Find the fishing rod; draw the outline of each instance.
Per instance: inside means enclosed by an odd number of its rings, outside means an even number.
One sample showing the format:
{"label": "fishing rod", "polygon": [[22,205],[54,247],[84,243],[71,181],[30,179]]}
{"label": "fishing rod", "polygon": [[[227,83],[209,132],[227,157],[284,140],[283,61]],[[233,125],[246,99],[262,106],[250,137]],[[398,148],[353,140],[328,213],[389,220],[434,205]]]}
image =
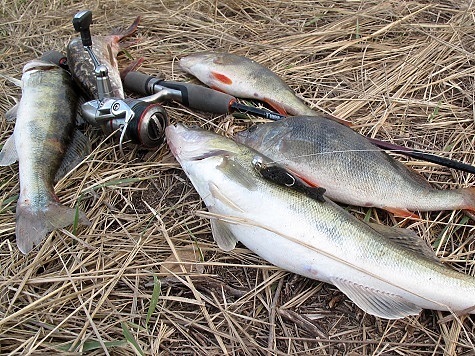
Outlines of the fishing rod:
{"label": "fishing rod", "polygon": [[[143,73],[132,71],[127,74],[124,79],[124,87],[133,92],[144,95],[150,95],[168,89],[172,91],[168,98],[179,102],[188,107],[202,111],[218,114],[237,113],[251,114],[260,117],[276,121],[283,119],[287,116],[267,110],[239,103],[235,97],[215,90],[198,85],[187,83],[171,82],[165,81]],[[411,157],[469,173],[475,174],[475,166],[470,165],[462,162],[422,151],[386,142],[376,139],[363,136],[377,147]]]}

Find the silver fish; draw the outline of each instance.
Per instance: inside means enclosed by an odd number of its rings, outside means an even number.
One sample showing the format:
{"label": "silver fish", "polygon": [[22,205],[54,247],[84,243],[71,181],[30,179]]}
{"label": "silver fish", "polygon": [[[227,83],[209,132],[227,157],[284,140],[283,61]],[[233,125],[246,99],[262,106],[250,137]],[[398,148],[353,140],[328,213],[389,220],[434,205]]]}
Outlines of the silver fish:
{"label": "silver fish", "polygon": [[[77,210],[61,205],[54,192],[53,185],[56,175],[61,166],[63,159],[67,154],[73,136],[77,105],[77,94],[73,88],[73,81],[66,71],[51,63],[40,60],[33,60],[24,65],[22,79],[22,96],[16,114],[16,122],[13,135],[6,141],[0,154],[0,165],[4,166],[19,161],[20,193],[16,210],[16,237],[18,248],[25,254],[32,250],[34,246],[39,244],[47,232],[72,224],[76,218]],[[82,211],[78,211],[78,223],[83,224],[89,224],[88,219]],[[86,138],[78,136],[82,145]],[[71,156],[66,156],[69,161]]]}
{"label": "silver fish", "polygon": [[449,310],[453,312],[475,313],[475,278],[453,270],[441,264],[431,249],[417,236],[409,230],[368,224],[359,220],[331,201],[319,202],[301,193],[280,186],[262,178],[253,167],[256,155],[263,156],[252,149],[219,135],[204,130],[187,128],[181,125],[166,127],[168,145],[208,208],[212,232],[218,246],[225,250],[232,250],[238,240],[258,255],[279,267],[304,276],[333,284],[349,297],[352,301],[367,313],[389,319],[396,319],[411,315],[417,315],[422,309]]}
{"label": "silver fish", "polygon": [[462,209],[475,210],[475,188],[469,188],[446,190],[435,189],[420,175],[375,146],[364,137],[344,126],[317,116],[311,117],[289,117],[280,121],[262,124],[236,134],[234,140],[265,154],[271,159],[308,183],[312,186],[326,188],[326,196],[335,201],[351,205],[376,207],[384,209],[402,217],[419,218],[412,211],[428,211]]}
{"label": "silver fish", "polygon": [[[181,58],[179,62],[179,66],[188,73],[193,75],[206,85],[214,89],[227,93],[236,97],[254,99],[264,101],[282,115],[315,115],[317,113],[307,106],[283,80],[272,71],[260,64],[248,58],[230,53],[210,52],[200,52]],[[326,117],[333,120],[349,126],[351,123],[345,120],[329,115],[325,114]]]}

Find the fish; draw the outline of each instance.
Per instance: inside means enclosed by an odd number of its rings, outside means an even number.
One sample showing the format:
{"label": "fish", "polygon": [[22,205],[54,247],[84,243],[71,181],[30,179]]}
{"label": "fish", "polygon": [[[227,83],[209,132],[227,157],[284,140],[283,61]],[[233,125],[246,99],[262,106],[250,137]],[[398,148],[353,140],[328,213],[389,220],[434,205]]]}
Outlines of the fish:
{"label": "fish", "polygon": [[256,155],[268,162],[269,158],[248,147],[216,133],[198,128],[189,128],[180,124],[166,127],[167,142],[172,153],[204,202],[208,211],[200,215],[210,218],[211,232],[218,246],[225,251],[232,251],[238,241],[265,260],[285,270],[313,279],[333,284],[360,308],[371,315],[387,319],[398,319],[411,315],[418,315],[422,309],[448,310],[454,313],[475,313],[475,277],[456,271],[441,263],[431,248],[415,233],[407,229],[367,223],[358,219],[329,199],[322,202],[315,200],[300,192],[281,186],[261,177],[253,165]]}
{"label": "fish", "polygon": [[463,209],[475,211],[475,187],[440,190],[432,187],[425,178],[374,145],[366,138],[343,125],[317,116],[296,116],[286,118],[280,121],[253,126],[236,134],[234,140],[263,153],[275,163],[291,172],[312,186],[325,188],[327,197],[337,202],[357,206],[381,208],[400,217],[416,219],[421,218],[413,211],[433,211]]}
{"label": "fish", "polygon": [[[254,99],[266,102],[270,106],[279,113],[283,115],[314,115],[317,113],[306,105],[284,81],[276,74],[264,66],[246,57],[229,53],[213,52],[200,52],[183,57],[179,61],[180,68],[199,79],[203,83],[212,88],[240,98]],[[325,116],[329,118],[347,125],[352,124],[347,121],[330,115]]]}
{"label": "fish", "polygon": [[86,225],[90,223],[84,212],[62,205],[54,191],[53,182],[59,178],[58,173],[63,174],[78,163],[78,157],[90,149],[88,139],[79,131],[75,130],[75,123],[78,95],[75,90],[73,81],[68,73],[58,66],[41,58],[32,60],[25,64],[21,80],[22,95],[15,113],[15,126],[13,134],[6,140],[0,153],[0,166],[7,166],[19,161],[20,192],[16,208],[16,226],[15,230],[17,246],[22,253],[27,254],[42,241],[47,232],[73,224],[77,220],[78,224]]}
{"label": "fish", "polygon": [[[118,67],[117,55],[125,45],[121,41],[125,38],[132,35],[137,29],[140,21],[140,15],[127,30],[106,36],[92,36],[92,50],[96,56],[100,64],[105,65],[107,69],[111,84],[112,92],[110,96],[121,99],[125,98],[124,90],[121,78],[121,73]],[[87,99],[98,99],[97,84],[93,62],[88,53],[83,46],[81,38],[77,37],[72,39],[67,46],[67,62],[74,79],[86,95]],[[132,63],[124,72],[130,71],[139,66],[143,60],[142,58]]]}

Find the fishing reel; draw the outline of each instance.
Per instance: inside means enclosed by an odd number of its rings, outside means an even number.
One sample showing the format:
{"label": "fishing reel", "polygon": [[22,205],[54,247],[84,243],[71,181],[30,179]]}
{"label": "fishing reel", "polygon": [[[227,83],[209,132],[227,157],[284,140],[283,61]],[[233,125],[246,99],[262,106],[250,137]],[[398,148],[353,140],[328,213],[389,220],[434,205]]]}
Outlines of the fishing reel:
{"label": "fishing reel", "polygon": [[120,133],[119,148],[123,155],[122,146],[125,140],[151,148],[159,146],[163,141],[165,128],[168,122],[167,114],[164,108],[157,103],[162,101],[165,93],[157,94],[138,99],[127,98],[125,99],[112,97],[112,89],[107,67],[99,62],[92,49],[92,39],[90,31],[90,26],[92,22],[92,12],[87,10],[76,13],[73,19],[73,25],[76,31],[80,33],[83,46],[88,53],[94,65],[94,72],[96,77],[98,98],[85,103],[81,106],[83,118],[92,125],[101,127],[105,134],[116,132]]}

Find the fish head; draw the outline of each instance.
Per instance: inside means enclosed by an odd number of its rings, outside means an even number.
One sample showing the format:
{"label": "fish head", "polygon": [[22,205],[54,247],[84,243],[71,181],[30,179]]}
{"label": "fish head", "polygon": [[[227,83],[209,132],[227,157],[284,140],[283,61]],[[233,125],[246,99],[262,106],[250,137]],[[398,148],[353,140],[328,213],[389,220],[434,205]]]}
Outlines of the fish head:
{"label": "fish head", "polygon": [[239,153],[239,146],[233,141],[215,133],[200,128],[188,127],[181,124],[176,124],[167,126],[165,131],[167,142],[173,154],[181,165],[190,161],[198,161],[218,156],[225,155],[231,156]]}
{"label": "fish head", "polygon": [[236,88],[232,89],[230,88],[238,82],[239,82],[235,68],[236,62],[240,57],[228,53],[210,52],[200,52],[181,58],[179,62],[179,65],[183,70],[199,79],[200,81],[214,89],[229,93],[233,93]]}
{"label": "fish head", "polygon": [[241,145],[226,137],[200,128],[189,128],[180,124],[168,126],[165,131],[167,142],[172,152],[200,195],[204,200],[207,206],[213,205],[214,194],[210,191],[211,187],[217,187],[224,193],[220,195],[229,195],[241,191],[243,187],[249,190],[253,189],[257,174],[252,164],[253,159],[258,153],[248,147]]}
{"label": "fish head", "polygon": [[26,72],[39,71],[37,70],[44,71],[54,69],[61,69],[59,66],[51,62],[43,60],[39,58],[38,59],[34,59],[26,63],[24,67],[23,68],[23,74],[28,73]]}
{"label": "fish head", "polygon": [[195,53],[182,58],[179,61],[179,66],[184,70],[189,73],[194,75],[196,71],[203,67],[207,67],[214,66],[214,62],[218,55],[217,53],[209,52],[198,52],[200,53]]}
{"label": "fish head", "polygon": [[234,139],[237,142],[250,147],[259,151],[268,147],[280,147],[284,138],[287,133],[284,122],[278,121],[280,122],[263,123],[265,124],[254,125],[250,127],[246,130],[239,132],[235,134]]}

